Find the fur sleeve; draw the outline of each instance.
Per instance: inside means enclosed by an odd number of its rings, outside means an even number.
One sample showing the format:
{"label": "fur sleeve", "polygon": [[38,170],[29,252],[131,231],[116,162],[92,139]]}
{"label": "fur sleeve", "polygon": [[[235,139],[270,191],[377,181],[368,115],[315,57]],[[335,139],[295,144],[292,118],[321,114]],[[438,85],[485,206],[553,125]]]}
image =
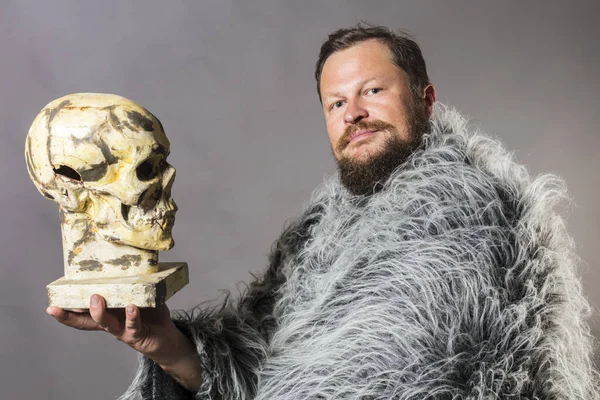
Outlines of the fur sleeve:
{"label": "fur sleeve", "polygon": [[270,334],[277,325],[272,309],[277,298],[277,291],[284,279],[280,266],[286,258],[294,256],[299,248],[307,241],[309,228],[315,223],[318,214],[316,209],[309,208],[303,217],[287,228],[273,246],[269,259],[269,267],[264,275],[250,284],[245,294],[237,301],[231,301],[228,295],[219,307],[196,308],[190,312],[177,312],[174,320],[177,326],[195,343],[201,362],[203,372],[200,390],[196,394],[186,391],[158,366],[148,358],[142,357],[136,376],[130,388],[119,400],[153,399],[157,400],[218,399],[251,399],[256,391],[259,369],[267,354]]}

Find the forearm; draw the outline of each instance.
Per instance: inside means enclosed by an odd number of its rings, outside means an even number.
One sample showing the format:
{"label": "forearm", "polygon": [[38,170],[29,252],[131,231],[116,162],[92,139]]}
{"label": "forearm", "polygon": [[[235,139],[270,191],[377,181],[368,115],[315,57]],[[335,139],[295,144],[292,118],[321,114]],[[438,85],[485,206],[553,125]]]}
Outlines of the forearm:
{"label": "forearm", "polygon": [[189,391],[195,393],[198,391],[202,382],[200,358],[192,341],[178,330],[177,337],[174,341],[174,345],[173,350],[167,359],[162,359],[158,357],[152,359],[169,375],[170,375],[182,386]]}
{"label": "forearm", "polygon": [[199,390],[201,383],[201,373],[200,364],[196,357],[193,359],[188,359],[172,366],[160,366],[163,370],[174,378],[174,380],[190,392],[195,393]]}

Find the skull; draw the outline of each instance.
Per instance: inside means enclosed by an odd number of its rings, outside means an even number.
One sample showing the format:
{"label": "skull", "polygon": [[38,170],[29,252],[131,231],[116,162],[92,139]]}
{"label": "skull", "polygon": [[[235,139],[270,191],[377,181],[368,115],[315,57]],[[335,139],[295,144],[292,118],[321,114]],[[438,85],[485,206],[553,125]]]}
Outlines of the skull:
{"label": "skull", "polygon": [[148,111],[132,101],[119,96],[107,94],[82,93],[68,95],[49,103],[34,120],[27,138],[25,152],[29,175],[37,188],[44,196],[58,203],[63,213],[75,213],[85,217],[93,232],[104,241],[150,250],[168,250],[173,246],[172,229],[177,208],[171,197],[171,189],[175,176],[175,170],[166,160],[170,150],[170,144],[158,119]]}

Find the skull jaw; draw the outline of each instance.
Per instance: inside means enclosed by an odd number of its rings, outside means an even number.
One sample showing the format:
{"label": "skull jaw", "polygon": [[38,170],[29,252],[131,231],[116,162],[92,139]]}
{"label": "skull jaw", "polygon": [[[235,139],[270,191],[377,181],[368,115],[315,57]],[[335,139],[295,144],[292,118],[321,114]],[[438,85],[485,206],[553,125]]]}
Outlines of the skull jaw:
{"label": "skull jaw", "polygon": [[172,234],[177,206],[163,196],[153,209],[145,211],[140,206],[123,204],[117,197],[106,194],[102,196],[94,195],[90,196],[92,206],[85,210],[89,223],[93,224],[99,238],[107,242],[133,247],[146,250],[161,251],[170,250],[174,245],[174,240]]}
{"label": "skull jaw", "polygon": [[108,225],[104,225],[98,226],[97,232],[102,239],[108,242],[121,245],[145,250],[158,251],[167,251],[174,247],[174,240],[172,236],[172,225],[164,229],[158,224],[153,225],[149,229],[137,230],[133,229],[128,225],[115,223]]}

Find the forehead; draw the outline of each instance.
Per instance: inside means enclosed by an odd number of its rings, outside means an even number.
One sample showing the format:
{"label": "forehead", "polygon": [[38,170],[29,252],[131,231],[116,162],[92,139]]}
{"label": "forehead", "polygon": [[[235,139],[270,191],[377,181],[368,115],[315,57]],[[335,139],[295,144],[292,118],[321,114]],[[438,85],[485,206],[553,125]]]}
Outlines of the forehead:
{"label": "forehead", "polygon": [[109,118],[110,122],[107,127],[106,134],[103,139],[105,143],[109,146],[116,157],[130,163],[135,163],[140,160],[152,155],[161,154],[165,157],[169,155],[170,149],[170,144],[159,120],[147,110],[141,107],[115,107],[110,113]]}
{"label": "forehead", "polygon": [[47,128],[49,137],[46,143],[51,162],[55,164],[65,164],[77,170],[86,169],[91,165],[117,164],[121,161],[133,165],[150,156],[161,154],[165,157],[169,155],[170,145],[159,120],[147,110],[135,104],[119,104],[83,105],[63,102],[60,107],[49,108],[47,119]]}
{"label": "forehead", "polygon": [[330,91],[334,91],[345,86],[371,78],[395,78],[402,77],[406,74],[393,62],[393,56],[387,45],[376,39],[370,39],[352,46],[346,49],[335,52],[328,58],[324,64],[321,77],[321,91],[325,95]]}
{"label": "forehead", "polygon": [[109,94],[85,93],[77,93],[62,97],[48,104],[37,117],[46,119],[45,127],[48,135],[59,140],[86,141],[96,141],[100,138],[109,140],[114,136],[121,136],[129,142],[144,141],[142,142],[154,141],[167,148],[170,146],[161,123],[152,113],[136,103],[120,96]]}

